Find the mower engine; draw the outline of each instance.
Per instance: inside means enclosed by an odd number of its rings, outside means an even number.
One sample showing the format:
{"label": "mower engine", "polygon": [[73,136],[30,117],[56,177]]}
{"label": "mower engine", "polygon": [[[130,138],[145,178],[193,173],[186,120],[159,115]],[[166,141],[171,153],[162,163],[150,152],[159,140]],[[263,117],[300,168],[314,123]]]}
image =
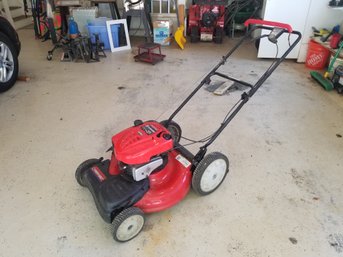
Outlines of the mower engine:
{"label": "mower engine", "polygon": [[228,0],[195,0],[193,6],[192,4],[189,8],[188,34],[191,36],[191,42],[206,41],[213,41],[216,43],[222,43],[223,38],[224,34],[224,26],[225,8],[228,4]]}
{"label": "mower engine", "polygon": [[166,165],[168,159],[166,153],[167,151],[172,149],[173,143],[171,135],[169,131],[161,125],[155,122],[148,122],[144,123],[139,120],[135,122],[135,126],[122,131],[112,137],[113,151],[109,172],[112,175],[117,175],[123,172],[132,176],[135,181],[139,181],[148,177],[152,172],[160,170]]}
{"label": "mower engine", "polygon": [[187,194],[190,187],[191,173],[191,163],[178,152],[174,148],[174,141],[170,132],[161,124],[155,121],[148,121],[143,123],[141,120],[136,120],[134,125],[120,132],[112,137],[112,152],[111,159],[89,159],[80,164],[76,171],[75,175],[79,184],[88,188],[92,194],[96,204],[99,213],[106,222],[111,223],[116,215],[123,210],[133,206],[137,207],[146,213],[159,211],[170,207],[174,205]]}

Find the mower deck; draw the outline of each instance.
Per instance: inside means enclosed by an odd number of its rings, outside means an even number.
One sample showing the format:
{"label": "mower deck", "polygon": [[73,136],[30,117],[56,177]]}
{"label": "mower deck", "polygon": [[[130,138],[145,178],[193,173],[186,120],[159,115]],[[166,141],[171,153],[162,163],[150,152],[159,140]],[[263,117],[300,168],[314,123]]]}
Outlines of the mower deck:
{"label": "mower deck", "polygon": [[134,206],[139,207],[145,213],[149,213],[161,211],[165,209],[169,208],[181,201],[187,194],[190,188],[192,174],[190,170],[191,168],[191,162],[188,160],[176,150],[174,150],[168,153],[168,165],[162,170],[158,172],[154,173],[149,176],[150,184],[150,190],[146,193],[142,199],[137,202]]}
{"label": "mower deck", "polygon": [[168,153],[168,165],[161,170],[151,174],[150,177],[140,181],[134,181],[131,176],[121,173],[118,169],[118,175],[113,175],[109,174],[109,170],[110,160],[105,160],[94,165],[83,173],[82,178],[85,185],[91,192],[96,204],[99,213],[106,223],[111,223],[115,215],[124,209],[132,206],[139,207],[145,213],[157,212],[171,207],[179,202],[186,196],[190,188],[192,175],[190,170],[191,168],[191,162],[184,157],[179,151],[174,150]]}
{"label": "mower deck", "polygon": [[113,176],[108,173],[110,161],[109,160],[105,160],[86,170],[83,175],[83,180],[86,186],[91,192],[96,204],[99,213],[106,223],[111,223],[115,214],[128,206],[131,206],[143,197],[145,193],[149,190],[149,179],[145,179],[137,182],[130,177],[124,174],[121,174]]}

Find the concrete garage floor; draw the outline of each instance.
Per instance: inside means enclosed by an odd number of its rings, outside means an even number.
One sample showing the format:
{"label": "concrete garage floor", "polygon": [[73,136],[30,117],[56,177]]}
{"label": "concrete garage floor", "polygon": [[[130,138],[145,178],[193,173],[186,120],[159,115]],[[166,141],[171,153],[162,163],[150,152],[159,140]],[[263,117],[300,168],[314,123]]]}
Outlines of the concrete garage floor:
{"label": "concrete garage floor", "polygon": [[[167,56],[164,62],[153,66],[134,62],[132,52],[110,54],[99,63],[60,63],[57,54],[52,62],[46,61],[46,54],[51,45],[33,39],[33,31],[27,29],[19,31],[23,46],[20,58],[21,73],[31,76],[31,82],[18,82],[14,88],[0,96],[0,156],[1,160],[0,179],[2,183],[0,190],[0,256],[150,256],[221,256],[246,257],[289,256],[314,257],[343,256],[343,203],[342,199],[343,169],[343,98],[335,92],[327,92],[311,81],[304,65],[286,61],[262,87],[208,151],[221,151],[230,157],[230,174],[217,192],[205,197],[199,197],[192,192],[178,205],[166,211],[149,215],[143,232],[132,241],[122,244],[113,241],[109,226],[99,216],[90,193],[75,182],[74,172],[79,163],[88,158],[105,156],[113,134],[133,124],[134,119],[165,119],[194,87],[196,82],[217,63],[220,57],[225,54],[232,40],[226,39],[223,45],[207,44],[187,45],[187,50],[181,51],[174,46],[162,49]],[[182,126],[184,136],[198,139],[207,136],[222,120],[229,108],[242,93],[236,92],[222,96],[216,96],[202,89],[199,94],[175,120]],[[254,46],[247,45],[225,68],[235,76],[252,81],[271,64],[269,60],[257,60]],[[198,146],[192,146],[191,150],[196,151]]]}

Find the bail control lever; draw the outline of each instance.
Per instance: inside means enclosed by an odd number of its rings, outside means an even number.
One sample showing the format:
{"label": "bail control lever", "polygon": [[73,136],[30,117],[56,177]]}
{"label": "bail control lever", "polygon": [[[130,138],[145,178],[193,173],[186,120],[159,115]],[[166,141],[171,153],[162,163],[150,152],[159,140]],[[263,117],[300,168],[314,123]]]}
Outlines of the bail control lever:
{"label": "bail control lever", "polygon": [[268,36],[268,40],[273,43],[277,43],[277,39],[281,36],[284,31],[286,30],[290,33],[292,33],[293,30],[291,26],[288,24],[277,22],[263,20],[253,19],[249,19],[243,24],[246,26],[247,26],[251,24],[265,25],[274,27],[272,29],[272,30]]}

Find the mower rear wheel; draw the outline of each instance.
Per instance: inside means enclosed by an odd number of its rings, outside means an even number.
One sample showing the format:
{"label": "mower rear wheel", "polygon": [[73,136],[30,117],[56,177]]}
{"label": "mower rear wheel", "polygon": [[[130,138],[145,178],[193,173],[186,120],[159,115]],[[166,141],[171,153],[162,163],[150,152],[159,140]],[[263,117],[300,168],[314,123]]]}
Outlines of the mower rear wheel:
{"label": "mower rear wheel", "polygon": [[216,27],[215,31],[214,40],[215,43],[220,44],[223,42],[224,31],[223,28],[220,27]]}
{"label": "mower rear wheel", "polygon": [[211,193],[215,191],[221,184],[224,180],[229,170],[229,161],[227,157],[221,153],[217,152],[213,152],[205,156],[200,162],[195,169],[192,179],[192,187],[194,191],[198,194],[203,196]]}
{"label": "mower rear wheel", "polygon": [[137,236],[139,234],[143,227],[145,222],[144,212],[140,209],[136,207],[130,207],[126,209],[125,209],[117,215],[114,219],[112,223],[113,225],[113,239],[119,242],[125,242],[130,240]]}
{"label": "mower rear wheel", "polygon": [[80,164],[77,168],[75,173],[75,177],[79,185],[83,186],[84,187],[86,186],[82,178],[82,173],[100,161],[97,159],[88,159]]}
{"label": "mower rear wheel", "polygon": [[200,34],[199,27],[195,26],[192,26],[191,28],[190,35],[191,39],[191,43],[194,43],[199,42],[200,38]]}
{"label": "mower rear wheel", "polygon": [[160,124],[161,124],[168,129],[167,130],[171,133],[172,139],[173,137],[174,142],[179,142],[181,138],[182,132],[181,128],[176,122],[172,121],[169,122],[168,126],[166,126],[166,125],[168,121],[166,120],[163,121],[161,121]]}

